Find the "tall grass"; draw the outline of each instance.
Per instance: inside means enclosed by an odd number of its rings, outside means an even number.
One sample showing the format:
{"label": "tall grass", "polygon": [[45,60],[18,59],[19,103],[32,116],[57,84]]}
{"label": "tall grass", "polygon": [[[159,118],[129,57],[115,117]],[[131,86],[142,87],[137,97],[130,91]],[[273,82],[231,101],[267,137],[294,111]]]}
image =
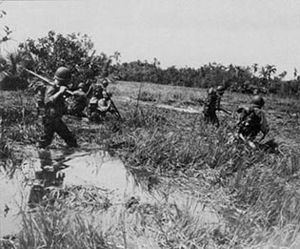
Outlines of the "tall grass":
{"label": "tall grass", "polygon": [[[222,219],[221,226],[204,226],[187,210],[182,210],[167,203],[140,205],[131,213],[124,216],[131,226],[126,225],[126,231],[142,243],[137,235],[145,233],[158,248],[243,248],[267,245],[275,241],[288,247],[296,237],[299,231],[300,206],[299,185],[299,152],[287,146],[283,146],[279,153],[267,153],[263,148],[251,149],[245,144],[231,140],[233,121],[221,119],[224,124],[218,129],[204,124],[200,116],[168,110],[162,110],[151,106],[136,109],[134,104],[124,103],[119,108],[125,119],[122,123],[112,119],[99,125],[83,127],[82,123],[72,121],[72,127],[82,142],[95,142],[113,150],[120,156],[129,169],[147,170],[156,176],[166,176],[192,196],[200,196],[206,204],[215,210]],[[100,194],[94,195],[92,190],[75,194],[77,190],[72,188],[69,192],[78,205],[66,205],[66,196],[53,208],[42,208],[31,214],[23,213],[24,221],[24,228],[19,238],[20,248],[35,248],[41,246],[51,248],[105,248],[107,241],[100,228],[91,227],[77,214],[84,210],[91,210],[95,207],[105,210],[111,208],[108,201]],[[39,136],[38,124],[27,107],[24,114],[11,108],[4,107],[4,117],[5,139],[0,140],[6,145],[8,140],[21,141],[26,144],[31,143]],[[121,230],[120,241],[124,241],[124,226],[114,224],[115,228]],[[14,124],[6,112],[14,115],[21,124]],[[9,149],[6,153],[7,158],[12,158]],[[277,126],[279,130],[289,128]],[[111,237],[118,236],[112,232]],[[289,134],[294,135],[292,129]],[[82,238],[81,243],[77,238]],[[126,240],[130,239],[126,234]],[[280,240],[285,235],[285,239]]]}

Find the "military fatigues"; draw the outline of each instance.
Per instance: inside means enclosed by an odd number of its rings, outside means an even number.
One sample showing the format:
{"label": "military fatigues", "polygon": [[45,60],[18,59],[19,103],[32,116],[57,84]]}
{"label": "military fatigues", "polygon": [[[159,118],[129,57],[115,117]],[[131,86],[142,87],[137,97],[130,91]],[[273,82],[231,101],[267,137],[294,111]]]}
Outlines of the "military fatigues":
{"label": "military fatigues", "polygon": [[220,108],[221,96],[215,89],[211,88],[208,91],[207,99],[206,100],[205,99],[203,112],[204,116],[204,121],[207,123],[211,123],[217,126],[218,127],[219,126],[219,122],[216,112]]}
{"label": "military fatigues", "polygon": [[110,112],[111,106],[111,100],[109,99],[103,98],[98,101],[98,109],[97,107],[100,116],[105,117],[106,114],[109,110]]}
{"label": "military fatigues", "polygon": [[87,105],[87,97],[85,93],[82,89],[79,89],[74,92],[73,93],[73,102],[72,102],[70,107],[69,108],[69,114],[74,115],[80,117],[81,117],[85,116],[83,112],[85,108]]}
{"label": "military fatigues", "polygon": [[78,147],[77,142],[75,137],[70,131],[66,125],[62,120],[62,116],[65,114],[66,110],[64,97],[61,95],[55,99],[52,97],[59,91],[60,87],[56,85],[52,86],[48,86],[45,95],[45,114],[43,118],[44,132],[39,143],[39,147],[43,148],[51,144],[55,132],[71,147]]}
{"label": "military fatigues", "polygon": [[90,121],[94,121],[95,122],[99,121],[99,117],[97,109],[98,105],[98,98],[94,97],[92,97],[89,102],[88,107],[87,113]]}
{"label": "military fatigues", "polygon": [[242,135],[245,138],[249,140],[254,140],[259,133],[260,132],[261,132],[265,135],[269,132],[269,128],[265,114],[263,110],[257,106],[255,105],[250,106],[252,107],[246,108],[241,108],[240,113],[240,120],[238,124],[238,133]]}
{"label": "military fatigues", "polygon": [[106,91],[106,87],[100,82],[96,82],[95,84],[92,84],[88,90],[86,95],[90,98],[91,97],[98,97],[96,98],[101,99],[103,96],[103,91]]}

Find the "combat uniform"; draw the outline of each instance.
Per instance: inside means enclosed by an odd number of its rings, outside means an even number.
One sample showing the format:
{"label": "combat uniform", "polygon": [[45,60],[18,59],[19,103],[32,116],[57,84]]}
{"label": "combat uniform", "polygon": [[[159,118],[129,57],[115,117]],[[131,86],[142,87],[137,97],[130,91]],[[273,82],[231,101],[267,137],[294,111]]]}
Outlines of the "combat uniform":
{"label": "combat uniform", "polygon": [[99,121],[99,117],[97,109],[98,105],[98,98],[96,97],[92,97],[89,102],[88,107],[88,108],[87,112],[89,120],[92,121],[96,122]]}
{"label": "combat uniform", "polygon": [[207,99],[205,100],[204,105],[203,111],[204,117],[204,121],[207,123],[211,123],[214,125],[219,126],[219,122],[218,118],[216,114],[216,111],[220,109],[221,95],[215,89],[211,88],[208,91]]}
{"label": "combat uniform", "polygon": [[77,142],[75,137],[70,131],[66,125],[62,120],[62,116],[66,113],[65,100],[62,94],[54,99],[53,97],[59,90],[61,86],[55,85],[47,87],[45,95],[45,114],[43,118],[44,132],[39,143],[39,147],[44,148],[49,145],[50,145],[56,132],[70,147],[78,147]]}
{"label": "combat uniform", "polygon": [[81,88],[73,92],[73,102],[72,102],[70,107],[69,108],[69,114],[74,115],[80,117],[81,117],[85,116],[83,112],[85,108],[87,105],[87,97],[85,92],[81,89]]}
{"label": "combat uniform", "polygon": [[101,117],[105,117],[106,114],[109,110],[110,112],[111,106],[111,100],[108,98],[103,97],[103,98],[98,101],[98,105],[97,109],[99,113],[99,114]]}
{"label": "combat uniform", "polygon": [[260,132],[262,132],[265,136],[269,131],[269,126],[264,111],[257,105],[253,105],[248,108],[240,108],[239,112],[240,114],[240,120],[238,124],[238,133],[242,135],[245,138],[251,141],[253,141],[259,133]]}

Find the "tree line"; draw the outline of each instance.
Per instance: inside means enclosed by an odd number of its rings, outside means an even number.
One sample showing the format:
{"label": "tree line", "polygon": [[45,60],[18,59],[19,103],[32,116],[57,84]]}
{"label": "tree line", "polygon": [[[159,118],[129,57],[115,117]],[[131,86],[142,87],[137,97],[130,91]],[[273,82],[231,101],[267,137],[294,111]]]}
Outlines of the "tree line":
{"label": "tree line", "polygon": [[[75,86],[80,82],[90,82],[94,81],[96,77],[105,77],[112,75],[120,80],[126,81],[149,82],[161,84],[167,84],[179,86],[207,88],[222,84],[229,90],[234,92],[249,93],[268,93],[277,94],[281,96],[300,97],[300,78],[295,69],[294,76],[294,80],[285,81],[286,71],[276,74],[278,69],[273,65],[259,66],[257,63],[247,67],[237,66],[231,64],[227,66],[217,63],[209,63],[197,68],[188,67],[180,68],[172,66],[162,70],[158,59],[154,58],[152,62],[144,61],[120,62],[121,53],[116,52],[112,55],[106,55],[105,53],[97,54],[94,45],[89,36],[79,33],[74,33],[66,35],[59,34],[50,30],[46,36],[36,39],[29,39],[19,44],[17,51],[5,57],[0,55],[0,69],[7,74],[0,76],[0,88],[10,90],[20,88],[26,88],[31,76],[21,69],[25,67],[45,76],[51,78],[53,73],[58,67],[63,65],[69,67],[73,74],[73,81]],[[9,33],[5,33],[4,37],[8,37]]]}
{"label": "tree line", "polygon": [[295,70],[294,75],[294,79],[289,81],[283,80],[288,72],[285,71],[276,75],[277,69],[273,64],[259,67],[258,63],[251,66],[243,67],[230,64],[227,66],[217,63],[209,63],[197,68],[186,67],[182,68],[177,68],[174,66],[162,69],[158,60],[155,57],[152,62],[137,60],[139,61],[126,62],[115,66],[121,79],[125,81],[152,82],[162,84],[169,84],[178,86],[206,88],[222,84],[229,90],[234,92],[249,93],[268,93],[277,94],[283,96],[300,96],[300,78]]}

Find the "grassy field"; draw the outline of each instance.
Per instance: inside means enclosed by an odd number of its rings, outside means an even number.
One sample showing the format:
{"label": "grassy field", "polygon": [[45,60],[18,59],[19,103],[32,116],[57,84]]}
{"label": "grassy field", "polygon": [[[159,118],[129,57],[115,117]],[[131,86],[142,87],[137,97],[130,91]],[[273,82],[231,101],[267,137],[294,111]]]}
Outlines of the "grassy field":
{"label": "grassy field", "polygon": [[[190,107],[201,110],[198,99],[205,99],[205,90],[167,86],[145,83],[119,82],[108,87],[114,95],[115,103],[124,118],[122,122],[109,118],[103,124],[91,124],[67,116],[66,121],[77,137],[80,144],[96,144],[120,157],[129,171],[139,177],[135,172],[142,171],[150,172],[152,176],[168,180],[167,184],[159,183],[153,184],[164,192],[166,201],[170,193],[170,186],[188,194],[192,198],[196,198],[200,204],[208,207],[220,216],[220,223],[205,224],[200,221],[189,204],[182,208],[168,202],[154,203],[137,203],[131,208],[121,206],[117,208],[118,218],[111,221],[111,229],[106,230],[99,224],[89,223],[84,213],[89,212],[82,205],[93,192],[88,189],[67,189],[81,198],[58,197],[51,206],[41,207],[34,215],[23,212],[24,228],[14,239],[5,239],[0,241],[2,248],[297,248],[300,216],[299,170],[300,138],[299,100],[278,99],[272,96],[266,98],[266,109],[271,128],[270,136],[265,140],[274,139],[278,146],[275,151],[266,151],[267,146],[253,150],[246,145],[233,140],[235,117],[222,115],[220,129],[205,125],[200,114],[185,113],[169,109],[157,108],[157,104],[167,104],[175,106]],[[5,92],[0,95],[2,119],[0,148],[2,166],[8,174],[12,174],[22,161],[22,146],[35,144],[41,132],[40,120],[36,118],[33,99],[29,93],[17,92]],[[223,105],[233,112],[240,104],[247,104],[251,96],[239,95],[225,92]],[[98,197],[102,213],[110,209],[103,198]],[[52,148],[63,148],[63,142],[55,137]],[[152,178],[143,179],[145,185],[149,186]],[[73,207],[82,206],[79,211]]]}

